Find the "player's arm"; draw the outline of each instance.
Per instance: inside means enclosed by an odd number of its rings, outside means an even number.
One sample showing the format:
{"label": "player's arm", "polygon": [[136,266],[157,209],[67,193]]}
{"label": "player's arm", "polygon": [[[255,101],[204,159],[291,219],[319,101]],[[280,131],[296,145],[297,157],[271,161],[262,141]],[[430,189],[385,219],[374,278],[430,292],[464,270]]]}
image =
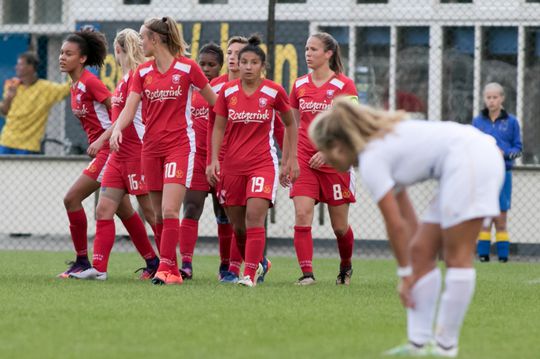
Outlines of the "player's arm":
{"label": "player's arm", "polygon": [[406,219],[404,217],[398,200],[394,194],[394,190],[390,189],[379,201],[378,206],[384,219],[388,237],[395,257],[400,268],[405,268],[409,266],[408,246],[410,229]]}
{"label": "player's arm", "polygon": [[297,152],[298,132],[295,120],[292,109],[282,114],[281,119],[285,127],[285,132],[283,149],[282,170],[280,174],[280,183],[285,186],[287,186],[289,181],[294,182],[298,177],[300,172],[298,163]]}
{"label": "player's arm", "polygon": [[395,197],[398,203],[399,209],[400,207],[400,212],[407,225],[407,237],[411,239],[416,232],[418,228],[418,219],[416,213],[408,195],[406,190],[404,188],[395,193]]}
{"label": "player's arm", "polygon": [[511,143],[511,147],[504,153],[504,157],[508,159],[515,159],[521,156],[522,154],[522,149],[523,147],[521,139],[521,133],[519,124],[517,120],[513,120],[513,131],[512,135],[513,135]]}
{"label": "player's arm", "polygon": [[205,99],[209,104],[210,106],[214,106],[217,98],[217,96],[214,92],[209,84],[206,84],[199,92]]}
{"label": "player's arm", "polygon": [[218,160],[221,147],[225,131],[227,120],[224,116],[216,115],[214,126],[212,132],[212,149],[211,162],[206,171],[208,182],[214,187],[219,180],[220,170],[219,160]]}
{"label": "player's arm", "polygon": [[122,141],[122,131],[130,124],[131,124],[137,112],[139,103],[141,99],[140,94],[132,91],[128,96],[124,108],[121,112],[116,122],[116,124],[113,128],[112,133],[110,137],[110,145],[112,150],[116,152],[119,148],[119,145]]}

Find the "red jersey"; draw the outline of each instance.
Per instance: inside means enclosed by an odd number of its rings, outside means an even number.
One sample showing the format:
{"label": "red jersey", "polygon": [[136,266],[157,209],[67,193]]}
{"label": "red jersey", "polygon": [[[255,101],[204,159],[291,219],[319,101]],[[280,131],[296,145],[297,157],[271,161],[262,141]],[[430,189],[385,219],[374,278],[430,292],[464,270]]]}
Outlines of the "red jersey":
{"label": "red jersey", "polygon": [[[107,108],[103,103],[107,98],[111,97],[111,94],[107,88],[96,76],[86,69],[84,69],[78,81],[71,86],[71,106],[73,114],[79,119],[88,138],[88,143],[93,143],[112,125],[109,112]],[[109,148],[107,140],[103,148]]]}
{"label": "red jersey", "polygon": [[[142,144],[142,139],[144,135],[145,129],[142,119],[141,103],[140,103],[133,122],[122,131],[122,142],[118,152],[113,154],[117,159],[124,160],[140,160]],[[111,119],[113,123],[116,121],[125,105],[128,94],[129,87],[134,73],[131,71],[123,77],[118,84],[111,99]]]}
{"label": "red jersey", "polygon": [[141,95],[144,114],[145,131],[142,150],[143,154],[149,157],[160,157],[177,149],[184,138],[189,141],[191,152],[195,152],[195,136],[191,114],[191,98],[194,87],[203,88],[209,82],[196,62],[185,57],[179,57],[174,60],[168,70],[163,74],[159,72],[154,60],[146,62],[137,68],[130,85],[130,91]]}
{"label": "red jersey", "polygon": [[[312,80],[310,73],[297,79],[291,92],[290,97],[291,107],[298,109],[300,116],[300,124],[298,130],[298,160],[307,164],[311,158],[317,151],[308,136],[308,128],[317,115],[330,107],[335,97],[345,95],[357,97],[357,90],[352,80],[342,74],[338,74],[334,76],[320,87],[316,87]],[[318,171],[329,172],[336,172],[333,168],[327,165],[322,165]]]}
{"label": "red jersey", "polygon": [[[211,163],[212,140],[212,136],[215,119],[215,112],[211,111],[208,122],[207,127],[207,164]],[[225,74],[213,79],[210,83],[214,92],[218,95],[223,87],[228,81],[228,74]],[[226,149],[226,140],[228,132],[228,125],[223,139],[219,156],[219,161],[222,162]]]}
{"label": "red jersey", "polygon": [[226,83],[223,87],[214,108],[216,114],[227,118],[229,130],[227,137],[227,151],[223,160],[223,169],[228,173],[238,175],[248,174],[257,168],[271,166],[277,168],[278,162],[273,138],[274,126],[276,111],[285,112],[290,110],[288,97],[284,89],[279,85],[267,79],[263,79],[258,89],[251,95],[246,95],[241,85],[240,79]]}

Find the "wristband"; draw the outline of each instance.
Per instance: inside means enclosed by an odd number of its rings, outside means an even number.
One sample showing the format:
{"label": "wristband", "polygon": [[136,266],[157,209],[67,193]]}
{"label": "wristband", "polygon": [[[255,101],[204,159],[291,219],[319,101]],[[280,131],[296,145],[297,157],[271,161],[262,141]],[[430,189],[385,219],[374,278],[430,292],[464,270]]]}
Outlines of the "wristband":
{"label": "wristband", "polygon": [[407,266],[405,267],[398,267],[397,272],[397,276],[401,278],[406,277],[412,275],[413,271],[411,266]]}

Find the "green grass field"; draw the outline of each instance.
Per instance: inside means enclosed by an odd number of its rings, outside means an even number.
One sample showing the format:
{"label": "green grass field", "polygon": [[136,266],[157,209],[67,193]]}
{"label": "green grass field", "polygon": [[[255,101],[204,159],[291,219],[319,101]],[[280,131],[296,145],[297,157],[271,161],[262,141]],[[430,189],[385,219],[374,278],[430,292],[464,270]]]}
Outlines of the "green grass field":
{"label": "green grass field", "polygon": [[[218,259],[214,257],[195,257],[195,279],[181,286],[156,287],[147,282],[139,282],[133,271],[141,263],[136,254],[112,254],[108,282],[87,282],[54,278],[64,267],[63,261],[71,255],[67,253],[1,251],[0,256],[0,358],[307,358],[379,358],[381,352],[405,341],[405,315],[395,292],[396,281],[394,261],[385,260],[359,260],[354,263],[353,284],[349,287],[335,287],[337,260],[322,259],[315,262],[318,285],[300,288],[292,284],[299,274],[294,258],[273,258],[273,268],[264,284],[253,289],[219,284],[216,279]],[[478,283],[476,293],[462,332],[460,358],[540,358],[540,263],[489,263],[478,266]]]}

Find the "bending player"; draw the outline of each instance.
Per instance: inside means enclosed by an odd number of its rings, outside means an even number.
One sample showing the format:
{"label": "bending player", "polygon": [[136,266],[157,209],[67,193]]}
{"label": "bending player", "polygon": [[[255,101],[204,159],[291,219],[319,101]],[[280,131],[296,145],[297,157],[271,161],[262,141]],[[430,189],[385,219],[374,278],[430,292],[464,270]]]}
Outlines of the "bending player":
{"label": "bending player", "polygon": [[[498,195],[503,181],[504,164],[494,140],[471,127],[449,122],[438,122],[407,120],[404,112],[380,111],[345,100],[335,101],[332,108],[315,119],[309,131],[310,137],[329,162],[338,170],[345,170],[358,162],[362,181],[377,202],[385,222],[389,239],[399,266],[397,274],[401,279],[399,291],[402,302],[407,309],[408,335],[409,343],[390,350],[385,354],[419,356],[428,355],[457,357],[459,332],[475,288],[476,274],[473,265],[475,243],[484,218],[499,215]],[[431,178],[439,181],[439,188],[422,220],[418,224],[415,212],[406,192],[406,187]],[[438,254],[442,251],[447,269],[444,289],[441,295],[442,276],[437,264]],[[435,320],[437,331],[432,330]]]}

